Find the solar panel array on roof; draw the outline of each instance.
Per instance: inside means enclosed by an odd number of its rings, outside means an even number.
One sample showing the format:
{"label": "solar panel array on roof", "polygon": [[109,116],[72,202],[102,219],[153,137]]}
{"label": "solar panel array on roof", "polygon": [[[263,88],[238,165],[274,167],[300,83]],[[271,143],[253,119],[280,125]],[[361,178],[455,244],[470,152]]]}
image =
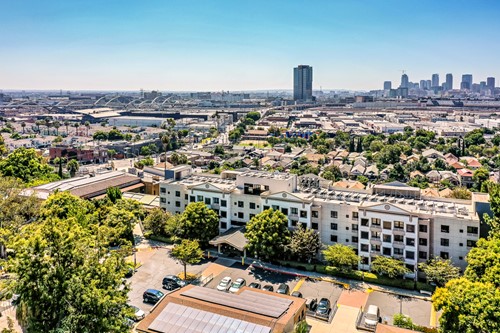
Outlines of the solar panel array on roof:
{"label": "solar panel array on roof", "polygon": [[253,291],[246,290],[239,294],[222,293],[217,290],[196,286],[186,291],[181,293],[181,295],[228,307],[274,318],[279,318],[283,313],[287,311],[292,302],[291,300],[277,296],[269,295]]}
{"label": "solar panel array on roof", "polygon": [[237,319],[197,309],[174,303],[169,303],[158,316],[150,325],[148,329],[163,333],[169,333],[173,332],[180,333],[186,332],[193,333],[271,333],[271,328],[266,326],[260,325]]}

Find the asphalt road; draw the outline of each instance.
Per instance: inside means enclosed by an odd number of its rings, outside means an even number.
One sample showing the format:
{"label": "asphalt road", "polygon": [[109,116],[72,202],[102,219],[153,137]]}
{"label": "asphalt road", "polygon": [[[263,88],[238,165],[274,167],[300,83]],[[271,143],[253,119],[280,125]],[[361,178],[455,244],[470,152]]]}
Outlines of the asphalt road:
{"label": "asphalt road", "polygon": [[312,281],[306,280],[302,285],[299,290],[302,294],[305,299],[310,297],[315,298],[319,301],[322,298],[326,298],[330,300],[332,306],[334,306],[341,294],[344,289],[342,287],[329,282],[323,281]]}

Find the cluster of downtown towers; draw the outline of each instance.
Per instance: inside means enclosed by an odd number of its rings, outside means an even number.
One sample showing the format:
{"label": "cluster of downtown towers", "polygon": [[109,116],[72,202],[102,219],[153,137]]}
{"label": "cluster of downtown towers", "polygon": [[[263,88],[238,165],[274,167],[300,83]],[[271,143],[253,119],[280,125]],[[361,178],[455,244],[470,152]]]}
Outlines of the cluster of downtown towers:
{"label": "cluster of downtown towers", "polygon": [[[444,91],[449,90],[453,90],[453,75],[450,73],[446,74],[446,78],[444,82],[440,83],[439,74],[433,74],[431,80],[420,80],[420,83],[413,83],[409,81],[408,75],[403,73],[401,77],[401,81],[400,88],[405,88],[412,89],[412,88],[428,90],[440,90]],[[478,92],[487,89],[493,92],[495,88],[495,77],[488,77],[486,81],[482,81],[478,84],[473,83],[473,74],[463,74],[462,79],[460,85],[460,90],[478,90]],[[384,81],[384,90],[388,90],[392,89],[392,81]]]}

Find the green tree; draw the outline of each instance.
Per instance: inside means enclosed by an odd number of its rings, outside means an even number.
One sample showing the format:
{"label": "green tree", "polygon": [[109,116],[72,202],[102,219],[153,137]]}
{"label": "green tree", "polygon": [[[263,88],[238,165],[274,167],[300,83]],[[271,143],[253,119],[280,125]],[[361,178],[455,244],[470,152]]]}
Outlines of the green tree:
{"label": "green tree", "polygon": [[407,329],[412,330],[414,330],[416,325],[415,325],[410,317],[403,314],[395,314],[393,317],[393,325],[398,327]]}
{"label": "green tree", "polygon": [[379,274],[385,275],[390,278],[394,278],[402,276],[410,271],[405,265],[404,261],[389,257],[383,256],[377,256],[372,262],[371,266],[371,270]]}
{"label": "green tree", "polygon": [[17,178],[26,183],[27,183],[39,180],[48,181],[57,180],[58,178],[51,166],[47,164],[45,160],[42,156],[38,155],[34,148],[29,149],[21,147],[9,154],[7,158],[0,160],[0,174],[4,177],[12,177]]}
{"label": "green tree", "polygon": [[184,278],[188,277],[187,276],[187,266],[188,264],[192,265],[200,262],[203,257],[203,252],[200,248],[200,243],[196,240],[191,240],[185,239],[179,244],[174,246],[170,253],[171,257],[178,261],[183,265],[184,269]]}
{"label": "green tree", "polygon": [[245,235],[248,241],[247,249],[251,255],[259,256],[266,259],[277,258],[283,254],[285,248],[291,241],[290,233],[288,229],[288,219],[284,214],[276,210],[268,209],[256,215],[247,223]]}
{"label": "green tree", "polygon": [[468,264],[464,274],[466,278],[472,281],[476,281],[486,283],[493,283],[498,288],[500,288],[500,238],[496,235],[494,229],[492,236],[486,239],[480,238],[476,245],[467,255],[467,262]]}
{"label": "green tree", "polygon": [[81,223],[84,224],[86,220],[86,216],[91,210],[93,208],[91,203],[85,200],[79,198],[66,191],[62,192],[57,192],[49,196],[47,200],[42,204],[40,212],[41,218],[46,219],[52,217],[63,219],[74,218]]}
{"label": "green tree", "polygon": [[113,203],[116,203],[117,200],[122,198],[122,193],[120,189],[116,187],[109,187],[106,191],[106,195],[109,200]]}
{"label": "green tree", "polygon": [[475,188],[480,191],[481,191],[483,183],[489,179],[489,171],[486,169],[482,167],[474,171],[473,176],[473,180],[475,183]]}
{"label": "green tree", "polygon": [[148,215],[143,222],[144,228],[151,231],[153,235],[164,236],[166,235],[166,230],[167,222],[171,216],[171,214],[167,212],[160,208],[156,208],[150,211]]}
{"label": "green tree", "polygon": [[182,227],[182,237],[191,240],[198,240],[204,247],[211,239],[219,234],[219,217],[213,210],[209,208],[202,202],[193,202],[188,205],[180,217],[179,223]]}
{"label": "green tree", "polygon": [[72,159],[68,161],[66,165],[66,168],[70,174],[71,177],[74,177],[76,173],[79,169],[79,164],[77,160],[73,159]]}
{"label": "green tree", "polygon": [[224,147],[221,145],[216,145],[214,149],[213,154],[218,155],[224,155],[225,153]]}
{"label": "green tree", "polygon": [[307,323],[305,319],[297,323],[294,329],[294,333],[308,333],[310,329],[309,330],[309,326]]}
{"label": "green tree", "polygon": [[443,286],[450,280],[459,277],[460,271],[458,267],[453,266],[450,259],[446,260],[439,257],[434,258],[430,259],[425,263],[419,264],[419,268],[425,273],[427,281],[430,283],[434,283],[438,286]]}
{"label": "green tree", "polygon": [[47,332],[117,332],[123,332],[127,330],[124,311],[127,300],[128,287],[120,288],[125,270],[124,259],[114,254],[99,256],[106,251],[96,240],[91,233],[74,218],[63,219],[49,218],[39,223],[33,223],[24,228],[12,246],[16,254],[10,264],[10,270],[16,274],[15,292],[19,295],[18,318],[28,333]]}
{"label": "green tree", "polygon": [[353,247],[349,246],[338,243],[327,247],[323,252],[324,257],[327,262],[343,271],[348,271],[352,270],[352,267],[358,264],[359,258],[355,253]]}
{"label": "green tree", "polygon": [[311,260],[316,256],[318,252],[321,247],[321,243],[319,233],[313,229],[309,229],[303,228],[300,223],[298,227],[292,234],[290,244],[287,246],[293,255],[301,261],[305,261],[309,262]]}
{"label": "green tree", "polygon": [[261,117],[259,112],[255,111],[250,111],[252,112],[247,113],[246,118],[249,118],[255,121],[258,121],[260,118]]}

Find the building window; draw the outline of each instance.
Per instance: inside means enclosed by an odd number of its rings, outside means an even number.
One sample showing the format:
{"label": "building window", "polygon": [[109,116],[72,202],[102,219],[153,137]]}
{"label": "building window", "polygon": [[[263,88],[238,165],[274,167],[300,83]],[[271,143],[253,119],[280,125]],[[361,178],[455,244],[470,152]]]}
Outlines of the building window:
{"label": "building window", "polygon": [[249,214],[249,220],[251,220],[255,215],[256,214]]}
{"label": "building window", "polygon": [[391,241],[391,237],[392,239],[391,235],[385,235],[384,233],[383,238],[383,242],[384,242],[390,243]]}
{"label": "building window", "polygon": [[441,258],[447,260],[445,259],[449,259],[449,253],[447,252],[440,252],[440,256]]}
{"label": "building window", "polygon": [[181,205],[180,201],[176,201],[175,203],[175,207],[181,207]]}
{"label": "building window", "polygon": [[330,241],[333,242],[337,242],[338,237],[336,236],[338,235],[330,235]]}
{"label": "building window", "polygon": [[380,237],[381,233],[379,232],[374,232],[372,231],[371,235],[371,239],[380,240]]}
{"label": "building window", "polygon": [[251,209],[255,209],[256,207],[255,203],[251,202],[249,204],[249,208]]}
{"label": "building window", "polygon": [[338,224],[336,223],[332,223],[330,224],[331,226],[331,230],[338,230]]}
{"label": "building window", "polygon": [[364,226],[368,226],[369,224],[369,220],[365,218],[362,218],[361,221],[361,225]]}
{"label": "building window", "polygon": [[166,203],[166,198],[162,198],[164,197],[160,198],[161,203]]}
{"label": "building window", "polygon": [[164,188],[160,188],[160,192],[162,193],[166,193],[166,189]]}
{"label": "building window", "polygon": [[475,247],[476,245],[476,241],[474,240],[467,240],[467,247]]}
{"label": "building window", "polygon": [[308,211],[302,210],[300,212],[300,217],[303,218],[307,218],[308,215],[307,212]]}
{"label": "building window", "polygon": [[242,212],[238,212],[238,218],[240,219],[244,219],[244,213]]}
{"label": "building window", "polygon": [[404,240],[404,237],[401,235],[394,235],[394,242],[401,242],[401,244]]}
{"label": "building window", "polygon": [[240,208],[244,208],[244,202],[242,201],[238,201],[238,207]]}
{"label": "building window", "polygon": [[221,220],[220,227],[222,229],[227,229],[227,222],[222,222]]}
{"label": "building window", "polygon": [[419,251],[419,259],[427,259],[427,252],[423,251]]}
{"label": "building window", "polygon": [[403,249],[397,248],[395,248],[393,249],[394,255],[403,255],[403,251],[404,253]]}
{"label": "building window", "polygon": [[425,238],[419,238],[419,245],[422,246],[427,246],[427,239]]}
{"label": "building window", "polygon": [[338,218],[338,212],[336,211],[331,211],[331,218]]}
{"label": "building window", "polygon": [[427,233],[427,225],[419,225],[419,232],[426,233]]}
{"label": "building window", "polygon": [[319,216],[319,212],[317,211],[312,211],[312,217],[314,218],[318,218]]}
{"label": "building window", "polygon": [[359,216],[359,213],[357,212],[353,212],[352,215],[352,219],[356,219],[357,220]]}
{"label": "building window", "polygon": [[190,202],[195,202],[195,196],[190,196]]}
{"label": "building window", "polygon": [[406,253],[405,258],[408,259],[415,259],[415,252],[411,251],[406,251]]}
{"label": "building window", "polygon": [[415,233],[415,226],[413,225],[407,224],[406,227],[406,232],[413,233]]}
{"label": "building window", "polygon": [[188,200],[188,194],[185,194],[184,199],[187,200]]}
{"label": "building window", "polygon": [[225,200],[221,200],[221,206],[223,207],[227,207],[227,201]]}
{"label": "building window", "polygon": [[371,245],[371,251],[374,252],[380,252],[380,245]]}
{"label": "building window", "polygon": [[180,197],[181,194],[180,191],[175,191],[175,195],[176,197]]}
{"label": "building window", "polygon": [[318,223],[311,223],[311,228],[315,230],[318,230]]}
{"label": "building window", "polygon": [[478,227],[467,226],[467,233],[470,234],[478,234]]}
{"label": "building window", "polygon": [[380,226],[381,224],[381,220],[378,218],[372,218],[372,226]]}
{"label": "building window", "polygon": [[272,209],[276,211],[280,210],[280,207],[276,205],[272,205]]}
{"label": "building window", "polygon": [[291,214],[293,215],[297,215],[298,213],[298,208],[291,208]]}
{"label": "building window", "polygon": [[366,231],[362,231],[361,234],[361,239],[369,239],[369,233]]}
{"label": "building window", "polygon": [[391,256],[392,253],[392,249],[387,247],[383,247],[383,255],[390,256]]}
{"label": "building window", "polygon": [[359,230],[358,229],[358,225],[356,224],[352,224],[351,227],[352,225],[352,230],[355,231]]}
{"label": "building window", "polygon": [[445,247],[449,246],[449,239],[443,238],[441,238],[440,241],[441,246],[447,246]]}
{"label": "building window", "polygon": [[415,239],[413,238],[406,238],[406,245],[409,246],[415,246]]}
{"label": "building window", "polygon": [[390,230],[392,229],[392,222],[388,221],[384,221],[383,224],[383,229]]}
{"label": "building window", "polygon": [[444,233],[449,233],[449,226],[447,225],[441,225],[441,232]]}
{"label": "building window", "polygon": [[219,198],[214,197],[213,199],[213,203],[214,205],[218,205],[220,203]]}
{"label": "building window", "polygon": [[367,244],[361,244],[361,251],[364,252],[369,252],[369,245]]}
{"label": "building window", "polygon": [[296,226],[298,221],[296,220],[291,220],[291,226],[295,227]]}
{"label": "building window", "polygon": [[203,202],[204,199],[203,196],[199,195],[197,196],[197,200],[195,201],[199,202]]}
{"label": "building window", "polygon": [[225,211],[220,211],[220,214],[221,218],[226,218],[227,216],[227,212]]}
{"label": "building window", "polygon": [[353,243],[357,243],[358,241],[358,237],[357,236],[353,236],[352,235],[351,240]]}
{"label": "building window", "polygon": [[404,222],[400,221],[394,221],[394,229],[404,229]]}
{"label": "building window", "polygon": [[206,205],[210,205],[211,203],[211,198],[207,198],[209,197],[205,198],[205,203]]}

